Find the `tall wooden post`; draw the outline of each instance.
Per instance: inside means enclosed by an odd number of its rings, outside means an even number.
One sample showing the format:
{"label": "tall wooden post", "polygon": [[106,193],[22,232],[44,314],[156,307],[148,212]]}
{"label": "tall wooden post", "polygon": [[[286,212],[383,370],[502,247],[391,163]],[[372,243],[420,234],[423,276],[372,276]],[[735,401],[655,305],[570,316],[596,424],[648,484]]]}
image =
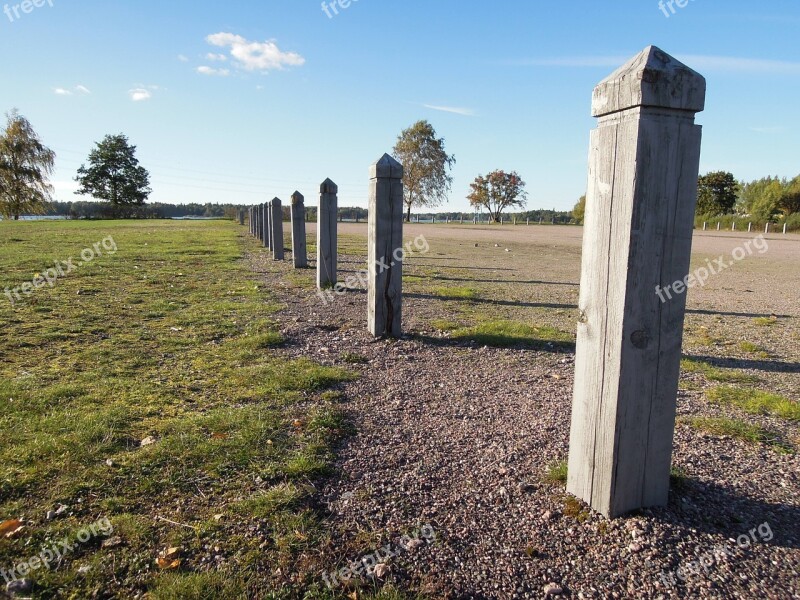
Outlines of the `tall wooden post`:
{"label": "tall wooden post", "polygon": [[402,332],[402,297],[403,225],[403,168],[401,164],[386,153],[381,159],[371,166],[368,229],[368,330],[375,337],[393,336],[398,338]]}
{"label": "tall wooden post", "polygon": [[337,243],[338,187],[333,181],[327,179],[320,185],[320,195],[317,214],[317,284],[319,289],[325,289],[334,286],[337,282]]}
{"label": "tall wooden post", "polygon": [[284,251],[283,220],[282,203],[280,199],[276,197],[270,203],[270,215],[271,233],[270,238],[274,260],[284,260]]}
{"label": "tall wooden post", "polygon": [[272,201],[264,204],[264,246],[271,251],[273,250],[273,229],[272,218],[273,214],[272,209]]}
{"label": "tall wooden post", "polygon": [[291,198],[291,216],[292,238],[292,249],[294,268],[299,269],[308,267],[306,240],[305,214],[304,197],[299,191],[295,191]]}
{"label": "tall wooden post", "polygon": [[701,141],[701,127],[694,124],[695,113],[704,109],[706,83],[703,77],[652,45],[599,84],[593,92],[593,115],[600,118],[598,128],[592,132],[588,192],[584,236],[575,378],[567,490],[610,518],[644,507],[666,505],[668,496],[686,296],[665,289],[674,282],[686,278],[689,271]]}

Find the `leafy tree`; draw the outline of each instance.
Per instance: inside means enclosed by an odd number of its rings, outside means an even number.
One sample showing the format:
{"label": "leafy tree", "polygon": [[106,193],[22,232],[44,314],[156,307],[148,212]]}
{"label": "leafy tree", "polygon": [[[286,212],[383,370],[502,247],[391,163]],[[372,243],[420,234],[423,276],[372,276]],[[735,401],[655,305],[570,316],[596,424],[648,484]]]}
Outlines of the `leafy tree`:
{"label": "leafy tree", "polygon": [[584,223],[586,203],[586,197],[585,195],[580,198],[578,202],[575,206],[572,212],[572,216],[575,220],[576,224],[581,225]]}
{"label": "leafy tree", "polygon": [[767,177],[747,183],[741,183],[740,192],[736,207],[737,211],[741,214],[750,214],[762,220],[769,220],[776,211],[776,203],[783,191],[783,185],[777,177]]}
{"label": "leafy tree", "polygon": [[54,170],[55,153],[44,145],[27,119],[20,115],[15,109],[7,114],[6,130],[0,133],[0,215],[18,220],[20,215],[26,213],[40,214],[45,212],[47,203],[51,201],[52,187],[47,180]]}
{"label": "leafy tree", "polygon": [[501,170],[496,170],[485,176],[479,175],[470,185],[472,192],[466,197],[472,206],[478,208],[486,208],[493,222],[498,222],[504,209],[514,206],[524,208],[527,194],[524,190],[525,183],[516,172],[507,173]]}
{"label": "leafy tree", "polygon": [[697,215],[715,215],[731,213],[737,199],[738,183],[732,173],[720,171],[709,173],[700,177],[698,184],[698,192]]}
{"label": "leafy tree", "polygon": [[407,208],[406,220],[410,222],[412,207],[437,207],[445,201],[452,185],[452,178],[449,173],[456,161],[454,156],[447,154],[443,138],[438,138],[435,129],[428,121],[422,120],[402,131],[393,150],[394,156],[404,167],[404,201]]}
{"label": "leafy tree", "polygon": [[135,155],[136,147],[129,144],[128,138],[124,134],[106,136],[90,153],[88,158],[89,168],[81,164],[76,180],[81,186],[76,193],[107,201],[115,208],[137,206],[142,205],[151,192],[149,185],[149,173],[139,162]]}
{"label": "leafy tree", "polygon": [[777,208],[783,212],[785,216],[796,213],[800,213],[800,176],[798,176],[787,185],[785,190],[777,203]]}

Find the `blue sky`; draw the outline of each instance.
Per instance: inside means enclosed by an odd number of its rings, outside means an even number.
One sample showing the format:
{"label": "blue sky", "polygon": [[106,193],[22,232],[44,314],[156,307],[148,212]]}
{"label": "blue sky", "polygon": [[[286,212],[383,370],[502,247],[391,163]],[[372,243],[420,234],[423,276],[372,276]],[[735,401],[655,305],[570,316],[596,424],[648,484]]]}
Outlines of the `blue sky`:
{"label": "blue sky", "polygon": [[800,0],[692,0],[665,16],[655,0],[469,2],[450,0],[355,0],[346,8],[324,11],[319,0],[204,1],[36,0],[40,7],[0,0],[5,12],[0,15],[0,109],[19,108],[58,156],[54,182],[59,200],[84,199],[73,195],[75,173],[94,143],[107,134],[124,132],[138,148],[139,159],[152,173],[153,201],[259,203],[276,196],[286,199],[297,188],[313,203],[326,176],[340,184],[340,206],[367,206],[368,165],[391,150],[400,131],[420,118],[429,119],[457,159],[450,202],[442,209],[464,210],[471,179],[494,169],[517,170],[528,183],[529,207],[570,209],[586,187],[591,95],[594,85],[643,48],[653,43],[703,74],[708,80],[707,107],[697,120],[705,127],[701,171],[728,169],[741,179],[800,174]]}

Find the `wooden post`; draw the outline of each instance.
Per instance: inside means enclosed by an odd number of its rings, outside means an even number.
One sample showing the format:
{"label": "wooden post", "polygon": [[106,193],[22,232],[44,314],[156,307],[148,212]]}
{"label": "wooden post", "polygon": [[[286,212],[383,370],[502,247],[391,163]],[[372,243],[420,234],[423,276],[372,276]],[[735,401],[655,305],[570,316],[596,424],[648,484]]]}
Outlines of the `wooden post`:
{"label": "wooden post", "polygon": [[263,216],[264,212],[263,208],[263,204],[256,206],[256,237],[259,241],[263,240]]}
{"label": "wooden post", "polygon": [[770,227],[770,223],[768,222],[767,221],[765,228],[765,234],[768,234],[769,232]]}
{"label": "wooden post", "polygon": [[274,260],[284,260],[284,252],[283,219],[282,204],[280,199],[276,197],[270,202],[270,215],[271,233],[270,238]]}
{"label": "wooden post", "polygon": [[593,92],[593,115],[601,120],[592,134],[579,308],[581,316],[578,331],[567,490],[609,518],[643,507],[666,505],[668,496],[686,294],[670,287],[675,281],[684,280],[689,272],[702,128],[694,124],[694,114],[704,109],[705,78],[652,45],[600,83]]}
{"label": "wooden post", "polygon": [[265,214],[264,223],[264,231],[265,235],[264,239],[265,247],[272,251],[274,246],[273,241],[273,232],[274,234],[272,219],[273,219],[272,200],[264,205]]}
{"label": "wooden post", "polygon": [[732,231],[736,231],[736,224],[735,219],[732,223]]}
{"label": "wooden post", "polygon": [[707,222],[704,222],[703,225],[703,231],[706,231],[707,229]]}
{"label": "wooden post", "polygon": [[369,332],[376,337],[399,337],[402,332],[402,289],[403,233],[403,168],[401,164],[387,154],[370,167],[369,223],[368,228],[368,312],[367,316]]}
{"label": "wooden post", "polygon": [[786,235],[788,230],[788,223],[784,223],[783,230],[783,234]]}
{"label": "wooden post", "polygon": [[749,224],[748,222],[748,232],[752,232],[752,229],[753,225],[751,221]]}
{"label": "wooden post", "polygon": [[718,221],[717,226],[717,231],[721,231],[721,223],[722,222]]}
{"label": "wooden post", "polygon": [[294,266],[297,269],[308,267],[306,239],[305,214],[304,197],[298,190],[291,197],[291,215],[292,237],[292,251]]}
{"label": "wooden post", "polygon": [[334,286],[337,282],[337,238],[338,188],[333,181],[327,179],[321,184],[317,216],[317,285],[319,289],[325,289]]}

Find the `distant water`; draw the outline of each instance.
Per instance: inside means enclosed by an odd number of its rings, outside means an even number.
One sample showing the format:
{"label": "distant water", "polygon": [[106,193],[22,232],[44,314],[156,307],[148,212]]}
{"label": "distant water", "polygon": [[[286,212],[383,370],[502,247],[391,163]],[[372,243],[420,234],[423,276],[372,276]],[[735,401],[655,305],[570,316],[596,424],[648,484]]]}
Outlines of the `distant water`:
{"label": "distant water", "polygon": [[[40,221],[47,220],[45,221],[62,220],[66,220],[69,218],[65,216],[50,216],[44,215],[46,216],[21,216],[19,220],[22,221]],[[0,220],[4,220],[1,216]],[[7,220],[13,220],[12,218]]]}

